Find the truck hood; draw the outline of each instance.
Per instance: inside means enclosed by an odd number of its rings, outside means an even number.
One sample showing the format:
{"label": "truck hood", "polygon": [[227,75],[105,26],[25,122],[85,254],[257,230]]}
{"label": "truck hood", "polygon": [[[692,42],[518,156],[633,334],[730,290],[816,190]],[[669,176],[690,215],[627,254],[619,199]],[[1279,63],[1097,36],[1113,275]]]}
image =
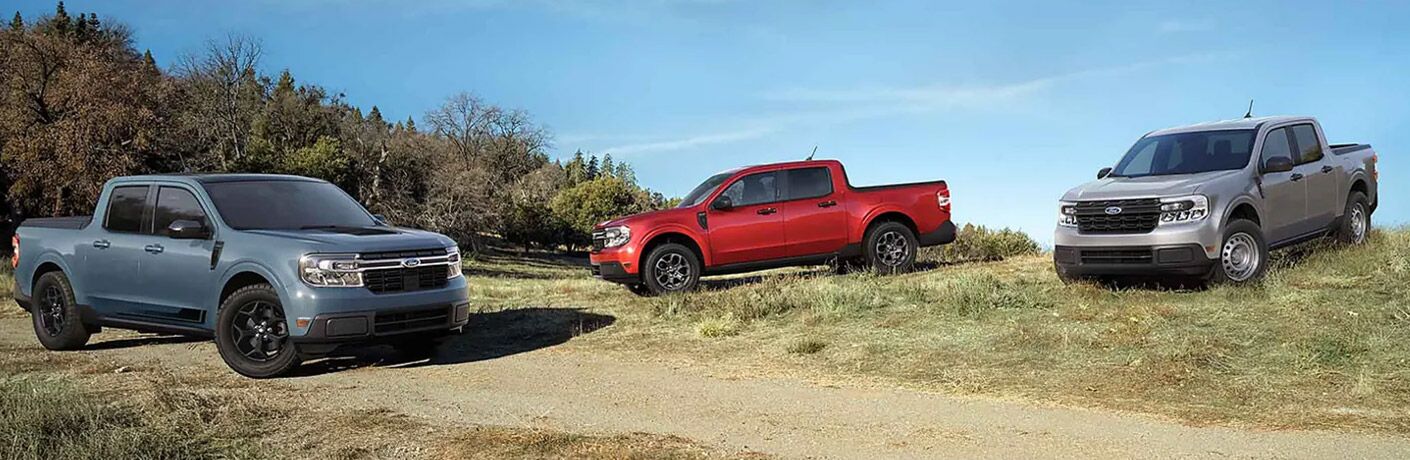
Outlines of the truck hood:
{"label": "truck hood", "polygon": [[1125,199],[1180,196],[1198,193],[1203,186],[1212,182],[1243,174],[1243,170],[1228,170],[1189,174],[1136,177],[1109,177],[1084,184],[1068,191],[1063,197],[1063,201]]}
{"label": "truck hood", "polygon": [[412,229],[392,227],[370,227],[364,228],[291,230],[248,230],[246,233],[301,242],[320,252],[348,252],[355,253],[448,247],[456,244],[450,238],[436,233]]}
{"label": "truck hood", "polygon": [[650,211],[623,217],[598,224],[593,228],[598,229],[615,226],[624,225],[646,221],[655,221],[670,220],[679,217],[683,218],[694,219],[696,211],[692,208],[672,208],[662,210]]}

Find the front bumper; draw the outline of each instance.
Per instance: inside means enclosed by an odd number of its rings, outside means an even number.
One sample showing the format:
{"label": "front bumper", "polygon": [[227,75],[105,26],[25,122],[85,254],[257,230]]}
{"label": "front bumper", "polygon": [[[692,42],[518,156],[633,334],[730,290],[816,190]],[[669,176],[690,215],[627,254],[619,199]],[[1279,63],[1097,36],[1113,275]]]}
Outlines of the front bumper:
{"label": "front bumper", "polygon": [[636,266],[637,250],[635,244],[630,243],[619,247],[601,249],[590,254],[591,271],[593,276],[606,281],[625,284],[634,284],[640,282],[640,274]]}
{"label": "front bumper", "polygon": [[1054,247],[1096,248],[1116,248],[1199,245],[1206,258],[1218,259],[1222,237],[1217,224],[1212,220],[1208,219],[1200,222],[1164,227],[1158,227],[1154,230],[1146,233],[1116,234],[1094,234],[1082,233],[1076,228],[1059,226],[1055,232]]}
{"label": "front bumper", "polygon": [[1084,247],[1056,246],[1054,250],[1054,259],[1057,269],[1068,275],[1084,276],[1089,275],[1174,275],[1197,276],[1207,274],[1217,259],[1206,258],[1202,247],[1197,244],[1176,245]]}
{"label": "front bumper", "polygon": [[469,319],[469,302],[453,303],[359,312],[320,314],[312,319],[305,334],[290,338],[300,344],[339,344],[353,342],[364,342],[403,337],[409,335],[444,332],[465,326]]}

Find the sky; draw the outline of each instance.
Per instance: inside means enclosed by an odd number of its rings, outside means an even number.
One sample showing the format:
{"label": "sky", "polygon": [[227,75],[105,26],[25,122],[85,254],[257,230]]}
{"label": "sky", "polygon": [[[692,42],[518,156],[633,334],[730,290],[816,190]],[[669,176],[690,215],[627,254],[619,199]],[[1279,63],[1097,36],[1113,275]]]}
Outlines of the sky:
{"label": "sky", "polygon": [[[1046,245],[1051,243],[1058,201],[1065,190],[1093,179],[1097,169],[1114,164],[1132,143],[1149,130],[1243,116],[1251,97],[1256,115],[1318,116],[1333,143],[1371,143],[1381,155],[1382,204],[1375,218],[1378,225],[1410,224],[1406,179],[1410,172],[1410,49],[1410,2],[1038,2],[646,0],[443,0],[185,1],[69,0],[70,13],[92,12],[135,28],[137,48],[151,50],[163,67],[229,33],[248,35],[263,42],[265,71],[290,70],[299,81],[324,86],[366,110],[375,104],[389,120],[421,116],[451,95],[465,90],[498,105],[525,110],[553,134],[553,157],[568,157],[580,149],[631,162],[644,186],[678,197],[714,172],[742,165],[802,159],[817,145],[818,157],[843,160],[855,185],[946,179],[952,191],[955,221],[1022,229]],[[52,1],[20,0],[15,8],[30,19],[53,11]]]}

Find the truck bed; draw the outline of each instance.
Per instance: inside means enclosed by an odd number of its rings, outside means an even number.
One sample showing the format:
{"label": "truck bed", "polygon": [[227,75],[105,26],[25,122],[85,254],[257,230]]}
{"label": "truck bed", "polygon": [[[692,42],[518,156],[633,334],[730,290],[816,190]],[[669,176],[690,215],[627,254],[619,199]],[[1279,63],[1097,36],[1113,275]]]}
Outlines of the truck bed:
{"label": "truck bed", "polygon": [[72,217],[34,218],[27,219],[21,222],[20,227],[43,228],[49,228],[79,230],[87,227],[92,222],[92,216],[74,216]]}
{"label": "truck bed", "polygon": [[1370,144],[1332,144],[1331,147],[1333,154],[1337,155],[1341,155],[1365,149],[1371,148]]}

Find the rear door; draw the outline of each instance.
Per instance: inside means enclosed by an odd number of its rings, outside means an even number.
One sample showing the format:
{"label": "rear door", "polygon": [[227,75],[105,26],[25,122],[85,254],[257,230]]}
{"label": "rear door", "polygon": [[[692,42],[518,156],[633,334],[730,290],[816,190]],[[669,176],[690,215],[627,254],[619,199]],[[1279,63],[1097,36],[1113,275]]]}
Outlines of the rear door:
{"label": "rear door", "polygon": [[818,166],[783,170],[784,202],[782,207],[784,216],[784,231],[787,241],[786,256],[790,257],[837,253],[847,244],[846,209],[840,191],[835,189],[835,182],[829,167]]}
{"label": "rear door", "polygon": [[[1305,219],[1307,212],[1307,191],[1305,177],[1296,167],[1292,171],[1263,173],[1261,177],[1265,204],[1266,215],[1261,219],[1267,239],[1271,243],[1297,236],[1300,230],[1299,224]],[[1260,153],[1260,168],[1267,164],[1268,160],[1281,157],[1296,161],[1292,138],[1289,127],[1273,129],[1266,135]]]}
{"label": "rear door", "polygon": [[765,171],[742,176],[726,187],[721,195],[730,197],[734,206],[728,210],[718,210],[711,208],[707,211],[712,262],[714,266],[770,260],[784,257],[786,240],[784,234],[784,216],[779,198],[780,177],[778,171]]}
{"label": "rear door", "polygon": [[209,289],[215,282],[210,262],[215,239],[174,239],[169,237],[166,230],[175,220],[189,220],[203,223],[208,229],[212,226],[205,208],[191,189],[184,185],[159,184],[156,191],[153,215],[152,233],[144,236],[141,269],[142,284],[149,287],[140,299],[144,305],[141,314],[147,318],[171,324],[197,326],[204,322],[211,293]]}
{"label": "rear door", "polygon": [[1291,129],[1298,154],[1299,167],[1303,172],[1307,186],[1307,218],[1302,229],[1304,233],[1327,228],[1343,208],[1339,191],[1338,179],[1341,173],[1331,160],[1326,157],[1322,142],[1314,126],[1310,123],[1293,125]]}
{"label": "rear door", "polygon": [[77,252],[85,263],[80,272],[84,289],[87,293],[92,307],[102,314],[110,316],[128,314],[140,309],[144,288],[139,277],[145,236],[150,230],[149,226],[151,209],[149,203],[152,187],[148,184],[115,186],[109,194],[107,207],[103,212],[101,224],[92,232],[93,240],[81,242]]}

